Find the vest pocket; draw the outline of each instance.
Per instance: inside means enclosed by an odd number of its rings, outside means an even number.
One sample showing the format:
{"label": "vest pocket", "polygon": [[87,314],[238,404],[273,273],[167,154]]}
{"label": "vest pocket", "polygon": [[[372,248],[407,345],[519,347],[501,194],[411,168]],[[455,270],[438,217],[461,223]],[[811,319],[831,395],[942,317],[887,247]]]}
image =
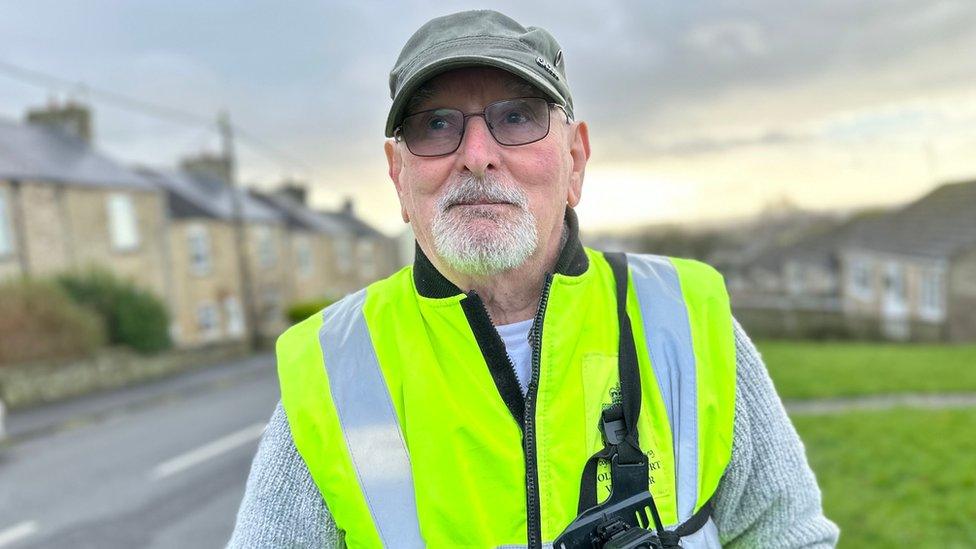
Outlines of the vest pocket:
{"label": "vest pocket", "polygon": [[[604,447],[601,430],[602,411],[611,405],[620,403],[620,394],[618,360],[617,354],[590,353],[583,356],[582,365],[582,392],[584,399],[584,410],[587,453],[591,455]],[[602,501],[610,494],[609,465],[602,459],[597,467],[597,500]]]}

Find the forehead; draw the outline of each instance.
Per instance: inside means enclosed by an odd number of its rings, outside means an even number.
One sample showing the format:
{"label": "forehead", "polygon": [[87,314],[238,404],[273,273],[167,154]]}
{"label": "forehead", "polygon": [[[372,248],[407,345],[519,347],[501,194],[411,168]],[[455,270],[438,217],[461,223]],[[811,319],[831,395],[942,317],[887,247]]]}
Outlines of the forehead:
{"label": "forehead", "polygon": [[506,71],[490,67],[466,67],[445,72],[434,77],[420,86],[411,97],[405,110],[407,114],[418,111],[443,106],[462,106],[468,104],[483,104],[494,100],[517,97],[546,97],[543,93],[530,83]]}

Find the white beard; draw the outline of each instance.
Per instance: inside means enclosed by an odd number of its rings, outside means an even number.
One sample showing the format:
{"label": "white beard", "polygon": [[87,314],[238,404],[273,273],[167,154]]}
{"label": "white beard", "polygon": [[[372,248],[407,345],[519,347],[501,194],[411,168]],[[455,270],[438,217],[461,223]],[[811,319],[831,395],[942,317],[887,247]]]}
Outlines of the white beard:
{"label": "white beard", "polygon": [[[522,190],[514,186],[505,186],[492,176],[481,178],[469,176],[452,186],[438,201],[432,224],[435,251],[446,264],[459,273],[480,276],[488,276],[514,269],[520,266],[535,252],[538,241],[535,218],[528,209],[528,198]],[[475,206],[451,207],[457,204],[474,201],[508,202],[514,206],[503,206],[512,212],[499,213],[496,206],[479,207]],[[489,229],[477,228],[474,223],[483,224],[487,223],[494,226]]]}

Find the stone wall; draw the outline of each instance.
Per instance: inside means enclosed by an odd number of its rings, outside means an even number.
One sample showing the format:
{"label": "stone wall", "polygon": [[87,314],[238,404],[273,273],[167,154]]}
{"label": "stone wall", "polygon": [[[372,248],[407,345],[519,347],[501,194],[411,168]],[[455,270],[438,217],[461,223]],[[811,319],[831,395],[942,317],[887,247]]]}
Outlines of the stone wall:
{"label": "stone wall", "polygon": [[[823,340],[827,339],[886,340],[880,319],[874,316],[845,314],[838,312],[761,308],[734,307],[733,314],[752,338],[778,338]],[[945,325],[914,320],[908,320],[905,328],[907,333],[906,340],[917,342],[934,342],[947,340]]]}
{"label": "stone wall", "polygon": [[174,351],[152,356],[143,356],[124,349],[115,348],[103,350],[91,358],[65,363],[34,363],[0,367],[0,398],[10,410],[63,400],[101,390],[121,387],[152,379],[163,377],[202,366],[206,366],[246,356],[248,352],[242,344],[209,347],[190,351]]}

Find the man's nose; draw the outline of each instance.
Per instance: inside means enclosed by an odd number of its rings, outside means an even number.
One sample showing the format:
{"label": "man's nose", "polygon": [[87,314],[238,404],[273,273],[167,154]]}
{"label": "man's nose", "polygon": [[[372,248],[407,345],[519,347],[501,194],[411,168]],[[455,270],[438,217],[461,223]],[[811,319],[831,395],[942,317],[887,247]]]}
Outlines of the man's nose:
{"label": "man's nose", "polygon": [[483,176],[490,169],[497,167],[497,158],[499,146],[492,135],[483,116],[472,116],[467,119],[463,138],[458,150],[460,166],[478,176]]}

